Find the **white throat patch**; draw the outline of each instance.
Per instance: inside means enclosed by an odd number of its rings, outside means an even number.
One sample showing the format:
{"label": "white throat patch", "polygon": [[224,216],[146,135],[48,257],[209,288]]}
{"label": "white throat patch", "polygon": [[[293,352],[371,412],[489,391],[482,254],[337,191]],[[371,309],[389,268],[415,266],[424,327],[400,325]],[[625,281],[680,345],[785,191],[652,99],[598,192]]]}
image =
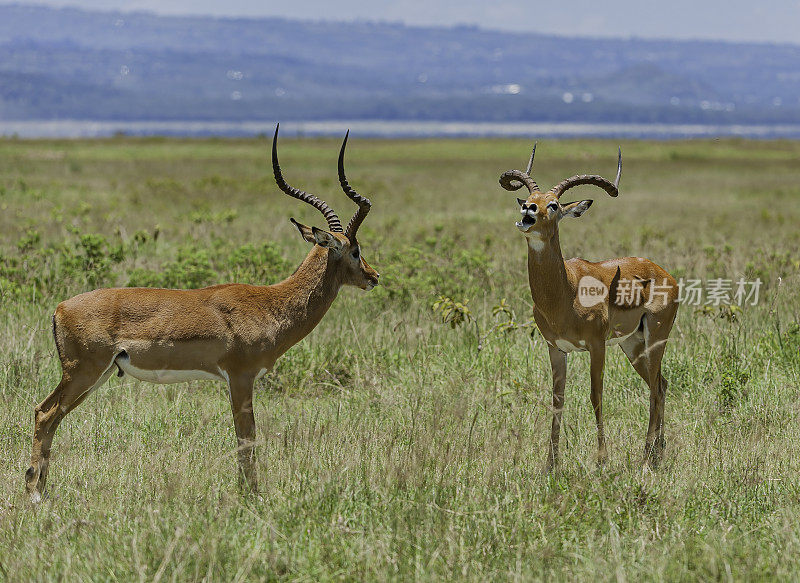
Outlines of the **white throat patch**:
{"label": "white throat patch", "polygon": [[545,247],[545,241],[537,236],[534,235],[527,237],[529,248],[538,253],[542,251]]}

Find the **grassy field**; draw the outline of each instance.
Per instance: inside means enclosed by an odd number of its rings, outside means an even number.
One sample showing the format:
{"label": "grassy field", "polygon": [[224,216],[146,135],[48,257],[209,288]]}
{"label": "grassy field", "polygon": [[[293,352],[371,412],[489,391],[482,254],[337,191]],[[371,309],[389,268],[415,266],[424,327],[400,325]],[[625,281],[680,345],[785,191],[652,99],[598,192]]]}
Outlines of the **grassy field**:
{"label": "grassy field", "polygon": [[[371,141],[353,137],[348,153],[350,183],[375,204],[359,234],[366,259],[382,273],[382,285],[370,293],[345,288],[317,330],[290,351],[256,387],[260,495],[242,498],[237,488],[233,425],[223,385],[204,382],[159,386],[116,377],[64,420],[55,439],[47,500],[34,508],[25,498],[23,474],[29,462],[33,407],[56,386],[60,374],[49,319],[58,301],[94,287],[135,284],[194,287],[229,281],[272,283],[290,274],[309,249],[287,219],[325,226],[317,211],[279,193],[270,176],[267,141],[186,140],[0,141],[0,580],[430,580],[549,579],[638,580],[795,578],[800,570],[800,365],[800,142],[623,142],[622,193],[617,200],[586,186],[564,197],[596,199],[582,219],[562,222],[563,254],[592,260],[629,255],[648,256],[679,278],[763,279],[759,304],[736,311],[682,307],[665,357],[667,446],[664,464],[656,471],[641,471],[649,393],[619,349],[607,355],[604,409],[610,461],[602,470],[595,467],[595,427],[589,399],[588,355],[570,355],[560,471],[543,473],[550,418],[551,385],[547,349],[532,328],[524,240],[512,223],[519,217],[514,195],[496,185],[501,171],[524,166],[530,144],[515,140]],[[335,182],[336,141],[286,139],[281,160],[288,181],[325,197],[345,219],[354,209]],[[575,173],[615,174],[616,142],[547,140],[539,144],[535,176],[543,187]],[[451,328],[432,307],[440,295],[468,305],[473,321]]]}

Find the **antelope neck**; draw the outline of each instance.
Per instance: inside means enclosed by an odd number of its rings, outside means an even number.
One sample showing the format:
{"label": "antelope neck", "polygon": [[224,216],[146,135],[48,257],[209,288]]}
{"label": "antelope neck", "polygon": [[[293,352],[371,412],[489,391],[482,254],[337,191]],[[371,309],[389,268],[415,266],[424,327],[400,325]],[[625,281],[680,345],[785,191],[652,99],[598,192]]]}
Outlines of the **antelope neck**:
{"label": "antelope neck", "polygon": [[342,284],[340,275],[328,250],[316,244],[311,251],[294,273],[283,281],[273,286],[279,299],[278,304],[271,307],[281,325],[281,335],[292,344],[303,338],[315,328],[334,301]]}
{"label": "antelope neck", "polygon": [[543,241],[544,245],[540,251],[535,250],[528,243],[528,265],[529,283],[534,304],[541,311],[550,313],[572,305],[574,297],[564,292],[569,287],[569,281],[560,246],[558,231],[549,240]]}

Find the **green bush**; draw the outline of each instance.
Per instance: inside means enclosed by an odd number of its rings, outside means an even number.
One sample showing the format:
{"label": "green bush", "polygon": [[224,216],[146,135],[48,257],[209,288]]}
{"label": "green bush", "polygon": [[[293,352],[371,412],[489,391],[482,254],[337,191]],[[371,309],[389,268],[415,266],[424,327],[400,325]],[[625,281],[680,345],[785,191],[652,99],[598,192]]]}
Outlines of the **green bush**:
{"label": "green bush", "polygon": [[267,285],[281,280],[286,276],[286,272],[290,267],[289,262],[282,256],[279,246],[271,242],[266,242],[259,245],[248,244],[234,249],[223,263],[235,280],[256,284]]}

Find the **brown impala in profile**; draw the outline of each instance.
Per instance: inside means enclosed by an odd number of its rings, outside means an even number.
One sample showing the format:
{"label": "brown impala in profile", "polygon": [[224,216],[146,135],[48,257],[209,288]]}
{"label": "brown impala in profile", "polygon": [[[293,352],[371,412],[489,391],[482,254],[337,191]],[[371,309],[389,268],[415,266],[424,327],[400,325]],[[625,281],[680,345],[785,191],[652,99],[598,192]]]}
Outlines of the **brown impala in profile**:
{"label": "brown impala in profile", "polygon": [[534,305],[534,319],[548,345],[553,377],[553,417],[548,462],[549,469],[557,462],[560,427],[563,408],[566,371],[566,353],[574,351],[588,351],[590,356],[591,399],[598,429],[598,461],[602,463],[607,458],[602,417],[603,374],[606,346],[618,344],[650,389],[650,414],[645,446],[645,459],[657,462],[664,448],[663,425],[664,402],[667,384],[661,372],[662,357],[677,311],[678,284],[672,276],[650,260],[636,257],[619,258],[595,263],[576,258],[564,261],[560,247],[558,223],[564,217],[579,217],[592,205],[592,200],[561,204],[559,199],[568,189],[585,184],[601,187],[612,197],[617,197],[621,166],[621,150],[614,184],[598,175],[577,175],[564,180],[543,194],[530,174],[535,153],[535,146],[526,171],[511,170],[501,174],[500,183],[504,189],[514,191],[525,185],[530,193],[527,199],[518,199],[522,218],[516,225],[527,239],[529,284]]}
{"label": "brown impala in profile", "polygon": [[59,423],[93,391],[103,384],[114,372],[154,383],[172,383],[198,379],[223,381],[228,384],[237,440],[241,483],[254,490],[257,486],[254,459],[255,424],[252,403],[254,381],[272,368],[278,358],[315,328],[331,305],[343,285],[352,285],[368,291],[378,284],[379,274],[363,259],[357,239],[358,228],[370,210],[371,202],[350,188],[344,173],[345,136],[338,159],[338,174],[342,189],[359,207],[344,232],[337,214],[320,198],[289,186],[283,179],[277,157],[277,126],[271,151],[275,180],[282,191],[318,209],[327,220],[329,231],[303,225],[291,219],[304,239],[315,246],[293,274],[278,284],[268,286],[226,284],[193,290],[132,288],[100,289],[73,297],[59,304],[53,317],[53,333],[62,368],[62,378],[56,389],[36,407],[31,464],[26,473],[26,486],[34,501],[38,501],[45,486],[53,437]]}

